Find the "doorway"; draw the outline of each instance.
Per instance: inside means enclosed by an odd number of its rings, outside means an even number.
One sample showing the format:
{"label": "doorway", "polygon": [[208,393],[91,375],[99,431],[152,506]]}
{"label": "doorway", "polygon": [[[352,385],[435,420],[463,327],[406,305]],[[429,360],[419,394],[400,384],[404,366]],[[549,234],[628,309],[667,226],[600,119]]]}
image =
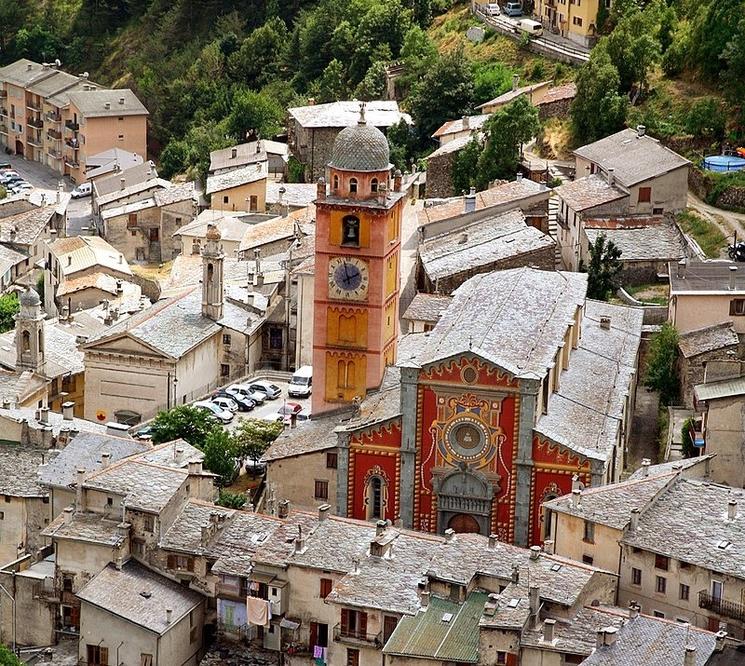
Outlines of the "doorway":
{"label": "doorway", "polygon": [[448,523],[448,528],[453,530],[457,533],[480,533],[480,526],[477,520],[472,515],[460,513],[453,516]]}

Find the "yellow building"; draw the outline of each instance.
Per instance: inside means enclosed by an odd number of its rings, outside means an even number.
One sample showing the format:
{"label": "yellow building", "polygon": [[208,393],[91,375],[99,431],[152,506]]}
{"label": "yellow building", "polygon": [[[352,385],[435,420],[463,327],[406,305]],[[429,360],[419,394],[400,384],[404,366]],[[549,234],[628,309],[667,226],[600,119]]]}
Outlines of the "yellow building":
{"label": "yellow building", "polygon": [[593,46],[597,36],[597,17],[601,1],[605,4],[606,9],[610,10],[612,0],[537,0],[535,7],[535,13],[545,28],[583,46]]}
{"label": "yellow building", "polygon": [[206,194],[211,197],[211,208],[214,210],[256,212],[265,212],[266,206],[267,162],[258,162],[217,174],[208,176],[207,181]]}

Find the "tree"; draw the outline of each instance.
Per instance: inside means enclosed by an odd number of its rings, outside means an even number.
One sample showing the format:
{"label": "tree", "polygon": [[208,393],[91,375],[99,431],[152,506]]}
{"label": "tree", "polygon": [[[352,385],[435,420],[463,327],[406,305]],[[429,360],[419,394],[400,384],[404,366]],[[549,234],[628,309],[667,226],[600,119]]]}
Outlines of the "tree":
{"label": "tree", "polygon": [[246,493],[234,492],[222,489],[219,492],[216,504],[227,508],[236,509],[241,509],[247,504],[247,497]]}
{"label": "tree", "polygon": [[234,479],[239,468],[239,459],[236,441],[233,436],[220,426],[212,429],[207,435],[202,449],[204,454],[203,464],[206,469],[217,475],[217,485],[221,488],[230,484]]}
{"label": "tree", "polygon": [[357,87],[355,91],[355,98],[365,100],[373,100],[380,99],[385,91],[386,85],[386,68],[384,62],[378,61],[372,64],[364,78]]}
{"label": "tree", "polygon": [[7,646],[0,644],[0,666],[23,666],[24,662],[20,661]]}
{"label": "tree", "polygon": [[667,405],[673,404],[678,395],[679,385],[676,363],[678,340],[678,332],[670,322],[664,322],[660,330],[653,336],[650,347],[649,356],[645,385],[649,388],[659,392],[662,404]]}
{"label": "tree", "polygon": [[483,126],[484,146],[477,163],[476,172],[476,185],[479,190],[487,189],[489,182],[498,179],[508,179],[513,177],[519,166],[522,144],[530,141],[540,129],[540,123],[536,107],[524,95],[493,113]]}
{"label": "tree", "polygon": [[590,143],[616,132],[623,127],[628,104],[627,98],[618,92],[620,83],[618,71],[611,61],[610,57],[601,43],[592,50],[589,61],[579,71],[576,82],[577,92],[570,111],[573,136],[576,142],[582,144]]}
{"label": "tree", "polygon": [[346,75],[344,65],[338,59],[333,59],[326,68],[314,87],[315,96],[318,103],[324,103],[336,101],[344,99],[347,95],[348,87],[346,81]]}
{"label": "tree", "polygon": [[742,108],[745,98],[745,16],[739,22],[735,33],[732,38],[726,45],[722,53],[722,57],[728,67],[722,74],[722,78],[725,84],[724,89],[725,94],[732,104]]}
{"label": "tree", "polygon": [[651,3],[642,11],[632,12],[623,18],[608,37],[603,38],[609,55],[619,74],[621,91],[631,91],[636,85],[642,92],[647,86],[648,74],[661,57],[661,46],[658,38],[660,27],[660,12],[656,3]]}
{"label": "tree", "polygon": [[408,170],[409,163],[414,154],[416,139],[413,128],[403,119],[396,124],[392,126],[388,130],[387,135],[390,151],[390,162],[403,172]]}
{"label": "tree", "polygon": [[453,190],[457,193],[464,192],[468,192],[471,186],[475,186],[477,181],[477,170],[479,158],[483,149],[483,145],[480,139],[474,136],[463,149],[458,152],[454,160],[452,176]]}
{"label": "tree", "polygon": [[205,410],[200,409],[187,405],[181,405],[166,411],[160,411],[151,424],[152,432],[152,441],[156,444],[168,442],[179,438],[200,449],[204,447],[207,437],[213,430],[222,429],[214,417]]}
{"label": "tree", "polygon": [[430,145],[432,133],[446,121],[471,114],[474,98],[474,86],[472,70],[461,47],[441,57],[434,64],[413,87],[409,100],[410,111],[418,132],[419,144],[423,147]]}
{"label": "tree", "polygon": [[724,137],[726,121],[726,117],[721,104],[715,99],[711,97],[707,97],[696,101],[691,106],[686,116],[685,123],[686,131],[695,136],[706,137],[711,139],[720,140]]}
{"label": "tree", "polygon": [[234,436],[236,444],[236,453],[240,459],[250,459],[256,465],[269,446],[282,432],[284,427],[282,423],[265,421],[257,419],[244,419],[236,430]]}
{"label": "tree", "polygon": [[9,45],[17,33],[25,24],[28,8],[27,4],[18,0],[0,0],[0,25],[2,28],[0,31],[0,56],[5,57],[8,53]]}
{"label": "tree", "polygon": [[250,132],[265,137],[273,136],[280,131],[284,116],[284,109],[273,99],[253,90],[238,90],[233,97],[232,109],[226,121],[227,129],[236,141],[245,141]]}
{"label": "tree", "polygon": [[612,241],[607,241],[605,234],[600,234],[594,243],[589,244],[590,263],[586,266],[582,263],[579,270],[588,273],[588,282],[587,297],[594,299],[607,301],[609,296],[618,288],[620,272],[622,268],[620,260],[622,252]]}
{"label": "tree", "polygon": [[8,331],[15,327],[15,317],[18,313],[20,308],[17,294],[13,293],[11,293],[0,296],[0,333]]}

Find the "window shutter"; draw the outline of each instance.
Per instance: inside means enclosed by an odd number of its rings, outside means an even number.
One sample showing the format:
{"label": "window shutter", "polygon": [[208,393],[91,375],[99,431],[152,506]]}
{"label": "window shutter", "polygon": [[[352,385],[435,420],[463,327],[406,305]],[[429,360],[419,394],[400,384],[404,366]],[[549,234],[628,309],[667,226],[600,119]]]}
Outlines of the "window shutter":
{"label": "window shutter", "polygon": [[311,646],[317,645],[318,635],[318,624],[315,622],[310,622],[310,635],[309,642]]}
{"label": "window shutter", "polygon": [[349,609],[341,609],[341,629],[342,633],[348,633],[349,627]]}
{"label": "window shutter", "polygon": [[364,637],[367,633],[367,613],[363,612],[359,612],[358,615],[359,620],[358,625],[358,631],[360,636]]}
{"label": "window shutter", "polygon": [[192,572],[194,571],[194,562],[193,558],[189,557],[187,559],[187,571]]}
{"label": "window shutter", "polygon": [[108,648],[102,647],[100,649],[100,664],[104,666],[108,666]]}
{"label": "window shutter", "polygon": [[729,314],[732,315],[736,314],[736,306],[735,308],[736,301],[734,300],[730,300]]}
{"label": "window shutter", "polygon": [[173,555],[168,555],[167,558],[167,568],[171,569],[175,569],[176,567],[175,556]]}

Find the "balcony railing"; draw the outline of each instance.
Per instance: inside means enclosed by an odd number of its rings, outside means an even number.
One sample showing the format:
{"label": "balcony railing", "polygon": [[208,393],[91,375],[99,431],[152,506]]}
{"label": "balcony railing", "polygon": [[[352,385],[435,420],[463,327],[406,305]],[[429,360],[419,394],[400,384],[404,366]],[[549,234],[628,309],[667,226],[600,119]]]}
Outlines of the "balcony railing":
{"label": "balcony railing", "polygon": [[41,105],[31,101],[27,101],[26,107],[31,110],[38,112],[42,112],[42,108]]}
{"label": "balcony railing", "polygon": [[66,145],[76,150],[78,149],[80,144],[79,143],[78,139],[77,139],[71,138],[73,139],[66,139],[65,142]]}
{"label": "balcony railing", "polygon": [[717,614],[722,616],[741,621],[745,621],[745,605],[736,602],[725,600],[719,597],[715,597],[705,591],[699,592],[699,607],[708,610],[712,611]]}
{"label": "balcony railing", "polygon": [[43,128],[43,122],[41,118],[29,117],[27,119],[27,125],[40,129]]}
{"label": "balcony railing", "polygon": [[61,140],[62,138],[62,134],[59,130],[49,129],[47,131],[47,135],[50,139],[57,140]]}
{"label": "balcony railing", "polygon": [[57,123],[61,122],[62,118],[61,119],[61,114],[53,112],[46,112],[45,117],[48,121],[52,122]]}
{"label": "balcony railing", "polygon": [[343,643],[357,645],[382,647],[382,632],[375,634],[370,634],[346,628],[343,629],[339,623],[333,629],[334,640]]}
{"label": "balcony railing", "polygon": [[0,124],[0,134],[8,134],[8,130],[7,125],[4,124]]}
{"label": "balcony railing", "polygon": [[79,164],[74,158],[69,156],[65,156],[64,159],[64,163],[68,166],[74,168],[78,168]]}
{"label": "balcony railing", "polygon": [[53,148],[49,148],[47,152],[53,158],[58,160],[62,158],[62,154],[60,151]]}
{"label": "balcony railing", "polygon": [[77,132],[79,129],[79,123],[68,120],[68,121],[65,122],[65,129],[66,129],[70,131]]}
{"label": "balcony railing", "polygon": [[42,141],[40,137],[31,134],[27,134],[27,143],[34,146],[38,147],[42,147]]}

